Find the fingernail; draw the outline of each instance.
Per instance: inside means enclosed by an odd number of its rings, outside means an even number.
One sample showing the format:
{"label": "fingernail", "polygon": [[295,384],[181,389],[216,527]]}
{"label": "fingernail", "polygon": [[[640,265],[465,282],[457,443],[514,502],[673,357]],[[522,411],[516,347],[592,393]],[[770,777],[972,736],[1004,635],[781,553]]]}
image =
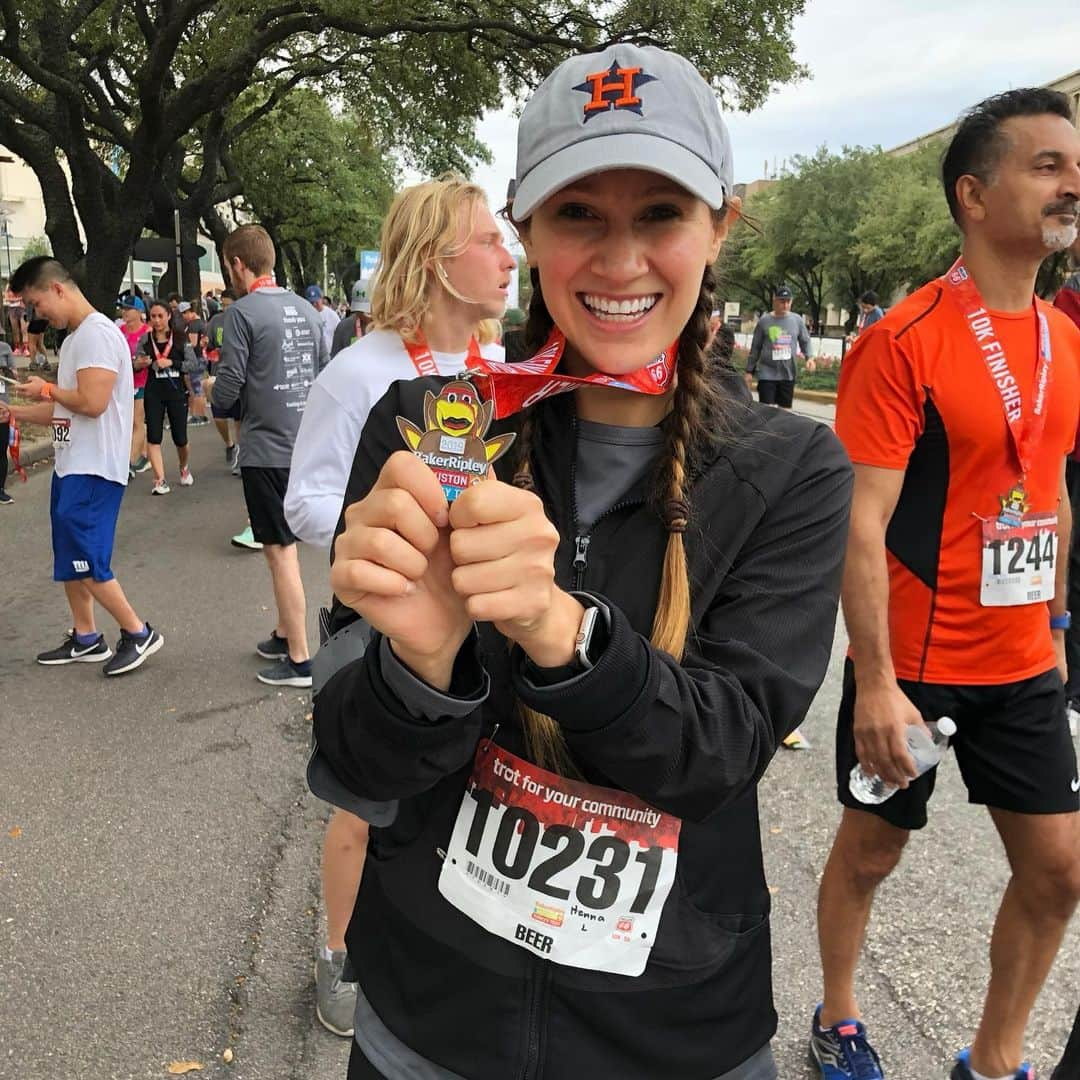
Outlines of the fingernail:
{"label": "fingernail", "polygon": [[413,581],[407,581],[403,593],[404,596],[412,596],[416,591],[417,586]]}
{"label": "fingernail", "polygon": [[437,511],[434,519],[437,526],[441,528],[448,526],[449,522],[449,514],[448,510],[441,510]]}

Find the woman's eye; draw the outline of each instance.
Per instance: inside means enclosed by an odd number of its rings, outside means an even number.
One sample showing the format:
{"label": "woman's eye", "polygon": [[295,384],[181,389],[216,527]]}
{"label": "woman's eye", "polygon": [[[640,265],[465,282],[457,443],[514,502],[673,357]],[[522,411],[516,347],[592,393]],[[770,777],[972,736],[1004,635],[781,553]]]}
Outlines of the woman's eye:
{"label": "woman's eye", "polygon": [[574,220],[585,220],[594,216],[590,210],[581,204],[568,203],[562,205],[559,209],[557,216]]}
{"label": "woman's eye", "polygon": [[681,216],[681,212],[679,208],[673,205],[660,205],[651,207],[645,212],[644,217],[649,220],[670,220]]}

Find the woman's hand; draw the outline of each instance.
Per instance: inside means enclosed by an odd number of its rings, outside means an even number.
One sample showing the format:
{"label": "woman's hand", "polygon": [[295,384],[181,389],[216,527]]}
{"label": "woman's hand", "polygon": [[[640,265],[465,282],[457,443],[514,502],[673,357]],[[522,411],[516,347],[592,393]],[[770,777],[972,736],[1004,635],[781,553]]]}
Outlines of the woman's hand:
{"label": "woman's hand", "polygon": [[147,368],[150,364],[150,358],[145,354],[139,353],[133,359],[133,368],[136,372]]}
{"label": "woman's hand", "polygon": [[155,360],[156,366],[162,370],[173,367],[172,359],[167,356],[158,356]]}
{"label": "woman's hand", "polygon": [[421,677],[441,690],[449,688],[454,660],[473,623],[465,604],[451,584],[451,563],[446,496],[431,469],[411,453],[403,450],[389,457],[368,496],[345,511],[345,530],[335,541],[335,560],[330,574],[334,594],[388,638],[396,654]]}
{"label": "woman's hand", "polygon": [[491,478],[464,491],[450,507],[450,551],[454,564],[452,583],[473,620],[491,622],[506,637],[518,643],[539,667],[565,666],[573,659],[575,640],[584,610],[580,603],[555,585],[554,558],[560,534],[547,517],[540,499],[534,494]]}

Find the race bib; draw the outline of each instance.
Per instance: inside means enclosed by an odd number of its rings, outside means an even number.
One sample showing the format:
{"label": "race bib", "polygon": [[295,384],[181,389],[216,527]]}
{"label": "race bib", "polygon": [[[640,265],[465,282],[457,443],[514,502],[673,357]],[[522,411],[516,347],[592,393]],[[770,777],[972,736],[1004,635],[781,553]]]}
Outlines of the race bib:
{"label": "race bib", "polygon": [[775,362],[791,360],[793,356],[793,337],[789,334],[780,334],[773,343],[772,348],[772,357]]}
{"label": "race bib", "polygon": [[54,417],[51,423],[52,427],[52,437],[54,452],[59,452],[68,449],[71,444],[71,423],[70,418],[58,418]]}
{"label": "race bib", "polygon": [[1019,524],[1007,524],[998,519],[982,522],[982,581],[980,602],[982,606],[1016,606],[1049,601],[1055,596],[1055,576],[1058,551],[1057,516],[1055,512],[1023,514]]}
{"label": "race bib", "polygon": [[654,943],[663,906],[675,879],[681,820],[651,807],[631,794],[561,777],[515,755],[485,739],[478,746],[472,775],[456,820],[439,879],[439,891],[454,906],[486,930],[539,956],[567,966],[631,976],[642,974]]}

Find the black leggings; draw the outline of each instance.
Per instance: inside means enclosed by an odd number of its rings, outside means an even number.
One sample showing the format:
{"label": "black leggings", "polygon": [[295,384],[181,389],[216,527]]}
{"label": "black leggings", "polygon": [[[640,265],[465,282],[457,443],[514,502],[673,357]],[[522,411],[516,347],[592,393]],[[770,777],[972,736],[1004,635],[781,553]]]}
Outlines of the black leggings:
{"label": "black leggings", "polygon": [[149,383],[144,399],[144,404],[147,440],[150,445],[162,445],[164,418],[168,413],[171,437],[176,448],[186,446],[188,442],[187,429],[188,406],[186,396],[164,396],[149,390]]}
{"label": "black leggings", "polygon": [[7,421],[0,424],[0,491],[3,491],[5,486],[8,472],[9,442],[10,435],[9,424]]}

